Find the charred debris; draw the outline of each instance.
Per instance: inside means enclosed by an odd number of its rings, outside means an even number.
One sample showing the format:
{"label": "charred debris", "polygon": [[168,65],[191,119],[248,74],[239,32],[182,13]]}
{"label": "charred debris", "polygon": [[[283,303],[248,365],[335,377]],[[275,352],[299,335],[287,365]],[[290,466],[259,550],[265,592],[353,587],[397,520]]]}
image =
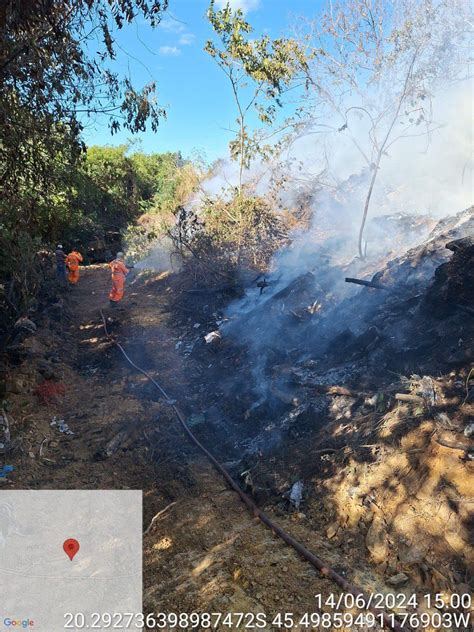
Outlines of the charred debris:
{"label": "charred debris", "polygon": [[[286,435],[317,432],[331,420],[350,419],[374,410],[383,414],[403,400],[403,395],[413,398],[410,405],[421,407],[426,414],[433,413],[433,402],[428,406],[423,394],[406,386],[425,378],[432,380],[436,391],[446,379],[459,385],[458,404],[465,398],[465,410],[452,432],[459,435],[465,457],[470,459],[474,447],[462,432],[472,420],[469,414],[471,393],[466,393],[466,381],[473,355],[474,327],[473,237],[474,233],[474,211],[470,208],[436,224],[426,240],[399,256],[388,260],[378,269],[370,262],[355,261],[340,267],[324,258],[315,259],[314,267],[283,281],[278,267],[273,273],[236,284],[182,294],[177,309],[183,321],[175,347],[184,354],[203,365],[206,377],[215,385],[215,393],[211,394],[209,423],[225,426],[226,455],[240,458],[276,451]],[[342,447],[345,440],[329,444],[332,449]],[[443,407],[439,395],[435,407]]]}
{"label": "charred debris", "polygon": [[[328,538],[370,557],[386,576],[402,573],[420,585],[439,588],[473,581],[472,568],[472,469],[474,465],[474,241],[474,207],[438,222],[427,238],[398,256],[388,257],[381,263],[354,261],[347,265],[337,265],[326,258],[315,256],[313,268],[286,278],[281,269],[214,292],[196,293],[173,314],[181,317],[175,346],[189,362],[203,408],[189,420],[200,439],[215,450],[217,456],[261,506],[273,505],[276,511],[292,512],[326,530]],[[345,282],[347,276],[365,282],[361,285]]]}

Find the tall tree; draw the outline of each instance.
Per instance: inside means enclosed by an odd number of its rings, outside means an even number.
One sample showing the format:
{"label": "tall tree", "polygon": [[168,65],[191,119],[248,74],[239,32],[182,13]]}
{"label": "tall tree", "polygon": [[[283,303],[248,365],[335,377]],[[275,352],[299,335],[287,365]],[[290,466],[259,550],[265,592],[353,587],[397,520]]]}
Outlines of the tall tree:
{"label": "tall tree", "polygon": [[155,85],[151,84],[136,90],[128,77],[121,77],[110,69],[110,63],[115,57],[114,33],[141,14],[152,26],[157,25],[168,0],[74,0],[8,0],[0,6],[0,148],[0,179],[2,183],[3,215],[10,209],[15,211],[10,220],[23,222],[22,207],[9,204],[25,186],[32,194],[47,187],[50,172],[48,168],[59,148],[67,144],[77,151],[81,148],[79,138],[81,123],[88,114],[105,116],[113,133],[123,127],[133,132],[144,130],[148,121],[155,130],[163,112],[156,104],[154,96]]}
{"label": "tall tree", "polygon": [[[468,39],[471,30],[468,4],[461,0],[352,0],[348,2],[330,3],[320,16],[313,20],[300,20],[301,40],[305,42],[309,54],[301,68],[306,80],[310,102],[305,106],[306,114],[302,116],[304,132],[322,130],[319,120],[324,119],[324,131],[331,122],[335,131],[349,135],[358,150],[370,173],[367,193],[362,211],[358,242],[359,257],[364,258],[364,232],[374,187],[383,162],[389,155],[389,149],[402,138],[429,135],[437,125],[432,119],[431,98],[435,89],[466,76]],[[365,122],[365,140],[359,133],[362,127],[361,120]]]}
{"label": "tall tree", "polygon": [[261,122],[268,124],[274,122],[282,93],[289,88],[298,68],[297,59],[300,54],[300,48],[294,40],[286,39],[271,40],[267,34],[258,39],[252,37],[253,29],[244,18],[243,12],[239,9],[233,10],[229,3],[222,9],[216,11],[214,0],[212,0],[208,12],[208,18],[216,36],[216,42],[209,40],[204,47],[225,74],[230,84],[237,111],[237,121],[238,129],[235,139],[230,143],[231,156],[239,161],[239,170],[238,193],[242,195],[243,173],[252,158],[261,148],[252,138],[248,128],[248,119],[251,112],[256,111]]}

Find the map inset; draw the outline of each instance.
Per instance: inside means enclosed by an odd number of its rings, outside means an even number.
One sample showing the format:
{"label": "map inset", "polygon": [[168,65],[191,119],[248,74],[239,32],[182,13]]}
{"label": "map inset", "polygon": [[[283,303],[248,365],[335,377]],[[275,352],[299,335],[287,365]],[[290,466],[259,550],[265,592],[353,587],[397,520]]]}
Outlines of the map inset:
{"label": "map inset", "polygon": [[[87,491],[86,490],[0,491],[0,630],[22,629],[27,626],[12,625],[11,621],[34,622],[27,628],[39,632],[59,632],[65,629],[65,613],[84,613],[86,627],[92,613],[139,613],[142,609],[142,492],[129,490]],[[62,546],[68,539],[75,539],[81,546],[71,561]],[[134,624],[130,629],[137,629]]]}

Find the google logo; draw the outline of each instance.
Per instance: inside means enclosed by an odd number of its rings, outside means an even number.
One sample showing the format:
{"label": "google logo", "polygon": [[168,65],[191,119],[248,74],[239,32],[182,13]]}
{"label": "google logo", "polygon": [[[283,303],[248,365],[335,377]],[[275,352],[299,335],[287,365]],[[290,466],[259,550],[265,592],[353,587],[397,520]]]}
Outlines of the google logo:
{"label": "google logo", "polygon": [[8,617],[6,617],[3,621],[5,627],[21,627],[25,629],[28,628],[34,627],[34,621],[29,619],[22,619],[24,620],[16,619],[12,619]]}

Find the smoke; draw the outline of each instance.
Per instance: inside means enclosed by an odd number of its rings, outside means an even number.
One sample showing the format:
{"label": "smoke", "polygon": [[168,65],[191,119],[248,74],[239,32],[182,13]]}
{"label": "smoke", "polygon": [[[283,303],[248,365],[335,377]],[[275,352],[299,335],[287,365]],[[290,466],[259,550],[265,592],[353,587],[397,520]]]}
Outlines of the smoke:
{"label": "smoke", "polygon": [[[361,216],[372,172],[351,138],[344,131],[321,137],[316,142],[310,130],[293,144],[286,156],[287,185],[279,198],[283,207],[297,207],[303,198],[311,213],[310,227],[292,233],[290,245],[275,254],[266,281],[269,285],[262,292],[256,287],[249,289],[244,297],[230,305],[226,315],[229,319],[223,333],[249,348],[255,389],[264,401],[271,388],[269,374],[274,366],[322,356],[330,339],[348,329],[356,334],[364,330],[366,315],[385,298],[380,292],[366,294],[366,302],[350,305],[358,289],[343,282],[346,276],[370,277],[387,263],[425,239],[440,218],[454,215],[472,203],[472,112],[470,100],[472,86],[466,83],[433,98],[433,118],[437,127],[431,134],[400,138],[383,157],[373,194],[366,233],[368,260],[363,261],[355,257]],[[359,126],[349,131],[361,147],[367,139],[367,128],[361,120]],[[264,166],[255,165],[251,177],[267,182]],[[439,260],[426,263],[423,273],[429,280]],[[220,176],[215,174],[211,186],[216,191]],[[219,182],[228,181],[232,171],[228,170]]]}
{"label": "smoke", "polygon": [[[269,164],[254,160],[244,176],[248,192],[262,196],[269,195],[274,181],[283,178],[286,184],[279,193],[279,206],[290,211],[304,207],[310,218],[309,224],[293,232],[290,244],[275,254],[266,279],[268,286],[250,288],[244,297],[229,306],[226,315],[229,320],[222,332],[249,348],[255,387],[264,398],[270,389],[269,374],[272,367],[323,356],[331,339],[348,331],[358,335],[363,331],[370,312],[386,299],[381,293],[364,293],[364,301],[354,299],[359,291],[343,281],[346,276],[370,277],[413,246],[424,241],[440,218],[454,215],[471,204],[473,176],[472,145],[472,81],[439,83],[435,94],[425,94],[424,114],[431,122],[428,134],[425,121],[410,123],[411,112],[402,112],[403,123],[397,120],[380,162],[371,200],[365,234],[367,260],[357,258],[359,229],[365,202],[374,170],[374,138],[371,134],[372,121],[366,112],[382,112],[378,138],[383,138],[390,125],[386,96],[382,92],[362,94],[363,100],[355,103],[355,94],[347,96],[347,102],[339,104],[339,112],[349,112],[345,121],[339,116],[315,111],[313,119],[323,124],[306,125],[282,152],[277,163]],[[227,158],[221,161],[189,206],[197,214],[206,197],[231,196],[238,185],[238,165]],[[418,267],[427,280],[440,261],[435,258]],[[416,94],[406,108],[419,107],[420,95]],[[386,78],[378,86],[388,85],[390,79]]]}
{"label": "smoke", "polygon": [[[454,213],[471,204],[473,171],[472,152],[472,82],[458,86],[449,93],[440,93],[432,99],[434,131],[425,135],[423,128],[416,128],[397,140],[385,153],[381,162],[369,210],[369,218],[399,214],[427,215],[437,219]],[[322,136],[318,142],[310,132],[292,145],[289,158],[295,160],[307,177],[308,185],[320,186],[322,190],[313,197],[313,229],[317,226],[356,239],[360,223],[371,172],[355,143],[364,150],[365,155],[370,155],[369,131],[367,120],[349,121],[347,130]],[[382,245],[374,241],[384,237],[377,229],[377,223],[372,223],[367,234],[367,240],[372,247],[382,250]],[[290,207],[295,204],[295,191],[290,187],[282,198],[283,204]],[[388,233],[385,240],[391,240],[394,236]]]}
{"label": "smoke", "polygon": [[[434,131],[427,135],[421,128],[394,143],[383,156],[372,197],[366,234],[367,254],[373,258],[382,258],[390,252],[394,256],[418,242],[431,231],[435,220],[455,213],[471,204],[473,177],[472,142],[472,82],[465,82],[435,96],[432,100]],[[346,263],[352,260],[357,251],[357,238],[364,204],[372,172],[355,144],[369,154],[367,120],[355,118],[350,120],[346,130],[320,134],[309,128],[284,151],[278,164],[253,161],[245,176],[246,185],[252,194],[268,196],[273,180],[284,174],[286,182],[279,194],[279,206],[290,210],[305,205],[311,213],[311,226],[303,233],[297,232],[292,235],[293,245],[288,254],[278,253],[272,265],[283,285],[304,271],[312,269],[312,260],[323,253],[336,263]],[[198,213],[206,197],[231,197],[238,184],[238,164],[228,158],[219,161],[210,177],[202,183],[201,189],[187,207]],[[173,248],[170,243],[160,241],[153,247],[152,254],[137,266],[156,270],[179,269],[179,261],[169,261]],[[336,122],[327,121],[328,126],[337,130]],[[292,251],[298,251],[294,262]]]}
{"label": "smoke", "polygon": [[[451,85],[450,91],[442,90],[431,99],[432,132],[426,134],[423,125],[393,135],[394,141],[383,155],[370,205],[366,236],[370,255],[378,254],[393,248],[393,221],[384,227],[378,217],[416,215],[436,219],[453,214],[471,204],[473,185],[472,132],[472,81]],[[371,154],[370,127],[366,117],[349,116],[347,128],[339,132],[307,127],[279,157],[279,162],[265,163],[254,160],[245,174],[244,180],[251,194],[268,196],[273,181],[284,178],[285,184],[279,194],[279,207],[292,210],[304,204],[310,207],[313,222],[306,238],[312,243],[321,244],[324,235],[345,240],[347,257],[355,254],[357,237],[373,166],[365,158]],[[211,177],[202,184],[202,189],[189,206],[198,211],[205,197],[231,196],[238,183],[238,164],[228,158],[218,162]],[[412,236],[405,230],[401,247],[415,244],[422,236],[421,226]],[[341,120],[325,119],[324,129],[337,130]],[[425,235],[433,227],[427,221]]]}
{"label": "smoke", "polygon": [[151,270],[160,273],[170,271],[177,272],[181,269],[182,261],[180,253],[176,251],[171,239],[167,237],[162,237],[154,242],[149,255],[143,258],[133,265],[136,270]]}

